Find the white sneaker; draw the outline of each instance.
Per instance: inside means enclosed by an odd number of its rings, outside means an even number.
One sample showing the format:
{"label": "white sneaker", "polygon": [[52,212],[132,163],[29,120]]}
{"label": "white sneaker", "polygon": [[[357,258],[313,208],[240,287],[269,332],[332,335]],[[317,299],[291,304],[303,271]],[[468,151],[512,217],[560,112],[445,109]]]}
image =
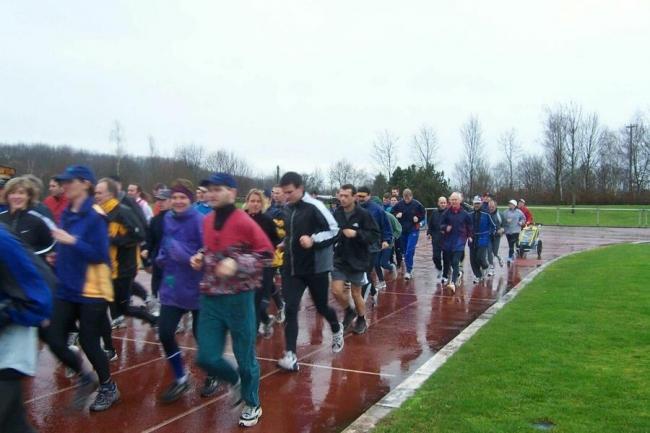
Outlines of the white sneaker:
{"label": "white sneaker", "polygon": [[344,331],[343,324],[339,322],[339,331],[332,336],[332,349],[333,353],[337,353],[341,351],[343,349],[344,345]]}
{"label": "white sneaker", "polygon": [[112,329],[125,328],[126,326],[125,320],[124,316],[119,316],[114,319],[113,319],[111,323],[111,327]]}
{"label": "white sneaker", "polygon": [[455,292],[456,287],[454,283],[452,282],[450,282],[447,286],[447,288],[451,290],[453,292]]}
{"label": "white sneaker", "polygon": [[261,406],[253,407],[255,406],[249,406],[247,403],[244,407],[239,419],[239,426],[247,427],[251,427],[257,424],[259,419],[262,415],[262,410]]}
{"label": "white sneaker", "polygon": [[376,292],[377,291],[381,290],[385,290],[386,289],[386,285],[385,281],[379,281],[375,287]]}
{"label": "white sneaker", "polygon": [[478,277],[474,277],[472,281],[475,284],[480,282],[480,278]]}
{"label": "white sneaker", "polygon": [[405,280],[407,281],[411,279],[411,277],[412,277],[410,272],[405,272],[404,277]]}
{"label": "white sneaker", "polygon": [[284,370],[289,371],[295,372],[299,371],[299,367],[296,354],[291,351],[285,351],[283,358],[278,360],[277,365]]}
{"label": "white sneaker", "polygon": [[441,279],[441,283],[443,286],[447,284],[448,283],[448,279],[443,277]]}
{"label": "white sneaker", "polygon": [[492,265],[491,264],[487,273],[487,275],[488,277],[496,275],[495,274],[495,267]]}

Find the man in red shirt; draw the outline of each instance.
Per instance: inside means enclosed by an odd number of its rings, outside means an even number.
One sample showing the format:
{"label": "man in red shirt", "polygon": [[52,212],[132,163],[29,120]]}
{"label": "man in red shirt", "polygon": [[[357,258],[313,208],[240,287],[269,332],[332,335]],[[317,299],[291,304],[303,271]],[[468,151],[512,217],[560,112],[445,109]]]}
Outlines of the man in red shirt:
{"label": "man in red shirt", "polygon": [[60,223],[61,214],[65,209],[68,205],[68,200],[63,192],[63,189],[59,181],[53,177],[49,179],[49,189],[50,195],[42,201],[47,206],[51,212],[58,227]]}
{"label": "man in red shirt", "polygon": [[[262,414],[259,396],[259,385],[260,371],[255,352],[257,328],[255,308],[255,289],[260,286],[264,266],[270,265],[274,247],[266,234],[255,221],[234,205],[237,194],[235,178],[226,173],[216,173],[201,184],[207,185],[206,199],[214,211],[206,216],[203,222],[204,249],[192,257],[191,264],[193,268],[204,272],[201,288],[200,313],[198,321],[198,335],[199,349],[197,363],[212,377],[216,377],[231,384],[232,404],[245,403],[239,421],[239,425],[247,427],[255,425]],[[223,358],[226,336],[229,330],[231,334],[233,350],[237,362],[238,370]]]}
{"label": "man in red shirt", "polygon": [[532,225],[533,223],[533,216],[529,209],[526,206],[526,202],[522,197],[518,202],[518,208],[524,215],[526,219],[526,225]]}

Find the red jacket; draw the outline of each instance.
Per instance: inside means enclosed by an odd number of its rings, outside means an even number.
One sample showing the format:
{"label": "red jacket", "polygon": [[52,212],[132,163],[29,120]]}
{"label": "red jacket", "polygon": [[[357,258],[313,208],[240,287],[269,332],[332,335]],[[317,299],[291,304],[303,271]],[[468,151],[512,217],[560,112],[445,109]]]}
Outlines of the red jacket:
{"label": "red jacket", "polygon": [[530,225],[533,224],[533,218],[532,214],[529,209],[525,206],[518,207],[522,212],[524,215],[526,219],[526,225]]}
{"label": "red jacket", "polygon": [[[218,213],[224,210],[216,210],[205,217],[203,234],[205,251],[204,262],[204,277],[200,287],[203,294],[214,295],[235,294],[244,291],[254,290],[261,285],[262,269],[270,263],[274,248],[268,237],[256,222],[240,209],[234,209],[225,219],[220,229],[215,229],[215,219]],[[214,268],[219,261],[226,257],[233,258],[237,263],[237,272],[233,277],[225,278],[219,278],[214,273]]]}
{"label": "red jacket", "polygon": [[63,212],[66,208],[69,202],[66,196],[62,194],[61,196],[57,197],[51,195],[45,198],[43,202],[51,211],[57,225],[58,227],[60,224],[61,216]]}

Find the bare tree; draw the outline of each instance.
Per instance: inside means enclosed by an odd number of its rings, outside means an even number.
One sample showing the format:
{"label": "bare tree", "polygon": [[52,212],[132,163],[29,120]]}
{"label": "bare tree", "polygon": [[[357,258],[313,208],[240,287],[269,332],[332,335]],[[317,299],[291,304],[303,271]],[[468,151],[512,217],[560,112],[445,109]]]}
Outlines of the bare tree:
{"label": "bare tree", "polygon": [[329,173],[330,186],[333,191],[337,189],[342,185],[347,184],[352,184],[356,186],[360,186],[366,184],[371,185],[372,181],[366,171],[362,169],[356,169],[351,162],[346,159],[342,159],[335,162],[330,166]]}
{"label": "bare tree", "polygon": [[604,131],[599,122],[598,114],[592,112],[584,121],[582,132],[583,136],[581,140],[580,157],[580,165],[582,172],[582,188],[587,192],[592,188],[592,177],[594,168],[597,164],[598,151],[604,140]]}
{"label": "bare tree", "polygon": [[502,166],[506,171],[507,182],[506,183],[507,188],[510,192],[514,190],[514,184],[515,172],[521,149],[517,137],[517,131],[513,128],[502,133],[498,141],[504,156],[504,165]]}
{"label": "bare tree", "polygon": [[230,152],[223,150],[217,150],[219,151],[209,153],[202,166],[209,171],[214,172],[226,172],[239,177],[249,177],[252,172],[250,165],[243,159],[237,156],[234,152]]}
{"label": "bare tree", "polygon": [[389,180],[394,170],[397,166],[398,137],[395,136],[387,130],[378,133],[373,145],[373,152],[372,156],[379,168],[381,172],[387,176]]}
{"label": "bare tree", "polygon": [[543,145],[546,151],[547,162],[552,175],[554,186],[554,192],[556,200],[563,201],[563,180],[565,168],[566,126],[563,110],[560,107],[553,110],[546,108],[546,118],[544,121],[544,130]]}
{"label": "bare tree", "polygon": [[[471,194],[476,192],[478,174],[479,168],[486,168],[487,165],[484,153],[485,146],[483,141],[481,125],[477,116],[473,115],[460,127],[461,138],[463,142],[463,158],[455,165],[456,174],[461,186],[467,194]],[[483,178],[481,182],[486,182]]]}
{"label": "bare tree", "polygon": [[438,145],[437,136],[434,129],[430,126],[426,125],[422,125],[417,134],[414,135],[412,139],[412,148],[415,155],[415,158],[418,164],[426,169],[434,167],[435,162],[435,156],[438,150]]}
{"label": "bare tree", "polygon": [[119,121],[115,120],[112,128],[109,134],[109,141],[113,144],[115,148],[116,164],[115,170],[115,174],[119,176],[120,174],[121,163],[123,158],[125,154],[124,147],[124,132],[122,127]]}
{"label": "bare tree", "polygon": [[204,146],[192,142],[187,144],[176,146],[174,150],[174,157],[184,163],[189,168],[194,171],[202,167],[205,157],[206,152]]}
{"label": "bare tree", "polygon": [[302,173],[303,183],[306,191],[312,193],[310,192],[315,192],[322,193],[325,188],[325,180],[322,171],[317,167],[313,172],[309,173]]}
{"label": "bare tree", "polygon": [[[566,154],[565,159],[568,172],[568,177],[572,209],[576,204],[577,175],[579,162],[580,152],[582,145],[580,141],[583,137],[582,129],[583,127],[582,112],[582,108],[578,105],[574,103],[570,103],[563,111],[563,115],[566,134],[566,144],[565,148]],[[572,212],[576,211],[573,208]]]}
{"label": "bare tree", "polygon": [[533,194],[545,191],[546,181],[546,175],[545,171],[546,163],[543,156],[533,155],[528,155],[521,158],[517,166],[518,177],[521,182],[521,187],[526,190],[528,194],[534,193]]}

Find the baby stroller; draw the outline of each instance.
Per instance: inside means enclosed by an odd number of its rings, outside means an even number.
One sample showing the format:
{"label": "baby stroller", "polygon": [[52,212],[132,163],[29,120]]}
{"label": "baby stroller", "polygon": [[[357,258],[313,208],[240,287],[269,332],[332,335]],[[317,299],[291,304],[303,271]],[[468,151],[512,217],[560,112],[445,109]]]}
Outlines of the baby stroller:
{"label": "baby stroller", "polygon": [[531,225],[527,226],[520,232],[517,250],[518,258],[526,258],[528,252],[534,250],[537,252],[537,259],[541,261],[542,245],[542,240],[540,239],[541,223],[536,225]]}

